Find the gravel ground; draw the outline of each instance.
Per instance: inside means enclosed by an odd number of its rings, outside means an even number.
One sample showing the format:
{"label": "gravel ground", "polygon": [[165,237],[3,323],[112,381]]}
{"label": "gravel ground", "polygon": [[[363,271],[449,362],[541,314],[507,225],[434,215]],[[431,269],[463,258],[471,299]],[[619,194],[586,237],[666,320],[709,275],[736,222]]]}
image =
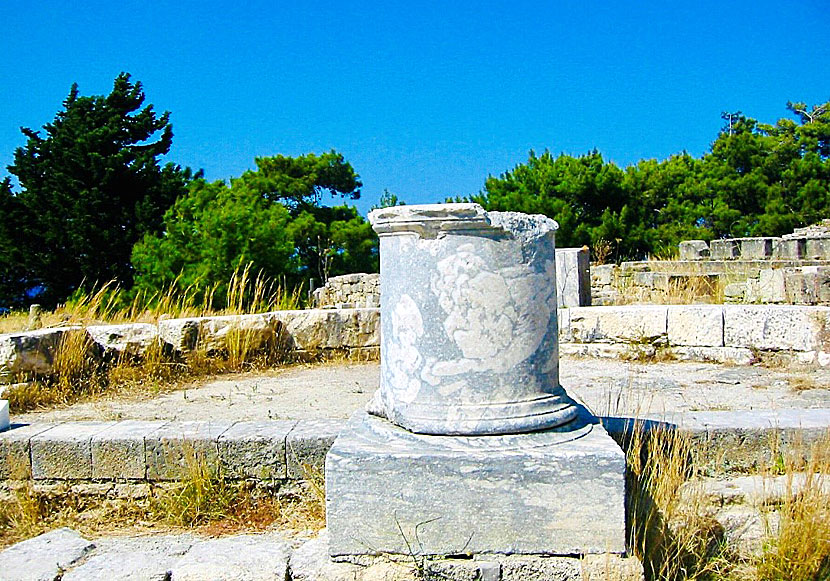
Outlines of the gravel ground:
{"label": "gravel ground", "polygon": [[[830,370],[813,370],[802,373],[754,366],[744,367],[688,362],[645,364],[617,360],[563,357],[560,363],[560,380],[567,391],[599,415],[643,415],[686,411],[815,408],[830,408]],[[379,385],[379,363],[332,363],[309,366],[295,366],[261,372],[232,375],[192,384],[183,389],[147,399],[131,397],[104,399],[53,410],[14,415],[12,422],[133,419],[190,420],[247,420],[345,418],[368,401]]]}

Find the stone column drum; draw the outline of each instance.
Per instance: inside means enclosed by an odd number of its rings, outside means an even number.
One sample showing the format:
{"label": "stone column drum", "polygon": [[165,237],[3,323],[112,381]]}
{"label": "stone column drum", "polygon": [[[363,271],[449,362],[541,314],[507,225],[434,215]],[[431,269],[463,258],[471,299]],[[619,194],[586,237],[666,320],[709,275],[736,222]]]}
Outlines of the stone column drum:
{"label": "stone column drum", "polygon": [[381,276],[381,386],[368,410],[416,433],[446,435],[516,434],[562,425],[576,418],[577,409],[559,384],[555,246],[556,222],[543,216],[504,212],[485,212],[477,203],[389,207],[371,212],[369,217],[380,238]]}

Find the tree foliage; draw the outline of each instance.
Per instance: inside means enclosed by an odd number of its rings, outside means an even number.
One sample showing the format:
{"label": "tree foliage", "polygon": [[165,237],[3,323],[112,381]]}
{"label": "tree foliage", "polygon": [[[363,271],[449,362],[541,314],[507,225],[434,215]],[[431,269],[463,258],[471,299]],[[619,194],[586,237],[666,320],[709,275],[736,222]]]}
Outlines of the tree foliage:
{"label": "tree foliage", "polygon": [[133,263],[137,272],[136,287],[147,292],[163,290],[172,284],[203,294],[215,288],[214,298],[221,301],[233,271],[243,266],[292,287],[308,283],[309,277],[321,282],[331,275],[352,272],[378,270],[377,240],[370,226],[351,206],[321,206],[323,195],[328,190],[333,197],[357,198],[361,184],[352,167],[340,154],[333,151],[319,155],[261,157],[256,159],[257,170],[247,172],[227,184],[222,181],[209,183],[201,179],[194,180],[185,196],[181,197],[165,215],[161,233],[147,235],[133,249]]}
{"label": "tree foliage", "polygon": [[472,199],[493,210],[507,210],[546,214],[560,223],[557,239],[559,246],[612,244],[616,258],[638,258],[650,253],[669,254],[682,239],[780,235],[830,216],[830,102],[810,107],[802,103],[788,103],[787,107],[796,119],[782,118],[774,125],[763,124],[738,112],[722,114],[724,125],[708,152],[698,159],[682,152],[663,161],[643,160],[622,170],[595,151],[579,157],[531,152],[528,161],[499,176],[486,179],[484,190]]}
{"label": "tree foliage", "polygon": [[171,164],[159,166],[159,158],[169,152],[173,135],[168,112],[157,114],[151,105],[144,106],[145,97],[141,83],[131,81],[129,73],[122,73],[115,80],[111,93],[106,96],[81,96],[77,85],[73,85],[56,118],[39,131],[21,128],[27,139],[26,145],[17,149],[9,171],[17,177],[22,191],[15,196],[7,185],[0,195],[0,204],[16,213],[16,234],[10,239],[7,232],[0,231],[0,245],[13,246],[12,264],[11,277],[20,284],[3,295],[13,301],[22,299],[22,293],[36,293],[39,300],[48,304],[63,300],[85,281],[89,285],[115,280],[125,287],[132,284],[131,254],[133,245],[145,234],[159,231],[162,216],[179,195],[184,194],[191,172]]}

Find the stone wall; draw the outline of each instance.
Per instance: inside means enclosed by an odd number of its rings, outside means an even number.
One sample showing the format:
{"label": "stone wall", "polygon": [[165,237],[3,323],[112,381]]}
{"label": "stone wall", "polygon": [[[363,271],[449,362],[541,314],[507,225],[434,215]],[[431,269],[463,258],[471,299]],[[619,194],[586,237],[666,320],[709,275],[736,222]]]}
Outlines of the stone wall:
{"label": "stone wall", "polygon": [[380,283],[379,274],[356,273],[329,278],[324,286],[314,290],[312,294],[312,300],[314,308],[376,308],[380,306]]}

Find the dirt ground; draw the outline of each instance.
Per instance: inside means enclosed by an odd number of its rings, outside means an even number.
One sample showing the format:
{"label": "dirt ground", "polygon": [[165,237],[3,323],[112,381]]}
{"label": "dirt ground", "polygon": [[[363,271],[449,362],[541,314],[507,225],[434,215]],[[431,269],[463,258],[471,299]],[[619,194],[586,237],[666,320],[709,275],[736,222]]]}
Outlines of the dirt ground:
{"label": "dirt ground", "polygon": [[[815,408],[830,408],[830,369],[814,370],[802,373],[756,366],[743,367],[691,362],[637,363],[617,360],[562,357],[560,364],[560,381],[569,393],[599,415],[643,416],[686,411]],[[180,390],[149,398],[123,397],[102,399],[53,410],[13,415],[12,422],[137,419],[184,420],[247,420],[345,418],[366,403],[379,385],[379,363],[337,363],[295,366],[252,373],[236,374],[193,383]]]}

